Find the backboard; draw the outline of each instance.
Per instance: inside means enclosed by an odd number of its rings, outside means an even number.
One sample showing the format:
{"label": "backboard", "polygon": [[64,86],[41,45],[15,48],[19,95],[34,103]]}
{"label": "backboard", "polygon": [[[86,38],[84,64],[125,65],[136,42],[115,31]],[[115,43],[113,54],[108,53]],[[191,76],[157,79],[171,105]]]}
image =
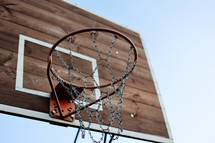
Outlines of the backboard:
{"label": "backboard", "polygon": [[[75,30],[90,27],[103,27],[116,30],[126,35],[133,41],[137,48],[138,52],[138,64],[129,79],[126,86],[124,95],[122,112],[123,128],[122,136],[157,142],[173,142],[160,95],[153,77],[144,47],[139,34],[133,31],[89,12],[66,2],[59,0],[51,0],[47,1],[39,0],[19,0],[15,1],[11,0],[0,1],[0,52],[0,112],[13,115],[39,120],[61,125],[79,127],[79,121],[69,122],[49,117],[49,100],[51,89],[48,81],[46,72],[47,68],[47,57],[51,47],[56,41],[65,35]],[[96,55],[90,47],[87,39],[83,39],[82,46],[77,46],[72,49],[81,69],[85,72],[93,67],[96,61]],[[124,55],[127,52],[122,48],[118,48],[112,58],[116,73],[120,73],[121,67],[125,62]],[[96,80],[101,83],[105,82],[109,79],[104,67],[98,68]],[[99,131],[98,126],[95,121],[90,129]],[[114,124],[111,128],[111,132],[115,133],[117,128]],[[62,46],[62,54],[69,54]],[[88,122],[89,118],[87,116],[83,118],[85,122]],[[102,46],[106,46],[110,43],[102,43]],[[95,93],[95,98],[97,97],[99,93]]]}

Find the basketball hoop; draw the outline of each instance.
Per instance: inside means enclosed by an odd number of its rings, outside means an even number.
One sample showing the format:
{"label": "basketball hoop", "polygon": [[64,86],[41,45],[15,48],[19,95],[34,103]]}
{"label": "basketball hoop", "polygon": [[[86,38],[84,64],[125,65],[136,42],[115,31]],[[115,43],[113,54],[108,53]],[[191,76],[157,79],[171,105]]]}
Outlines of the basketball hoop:
{"label": "basketball hoop", "polygon": [[[99,125],[99,127],[102,132],[102,138],[97,142],[101,142],[103,140],[104,132],[109,133],[109,128],[113,122],[116,117],[118,125],[118,130],[117,134],[121,134],[119,133],[122,132],[122,105],[123,95],[126,83],[129,76],[133,70],[137,62],[137,51],[135,46],[131,40],[127,37],[121,33],[116,31],[103,28],[89,28],[75,31],[65,36],[56,42],[50,50],[48,58],[48,62],[47,73],[50,85],[52,90],[50,98],[50,116],[56,118],[68,121],[75,121],[75,114],[77,114],[77,117],[80,123],[80,126],[82,130],[82,138],[85,134],[85,129],[88,129],[91,139],[96,142],[90,131],[91,122],[92,123],[96,121]],[[75,38],[83,36],[81,34],[85,36],[89,35],[95,52],[97,56],[96,66],[94,66],[92,71],[89,75],[79,70],[74,64],[74,57],[72,47],[76,44],[75,41],[79,41]],[[116,77],[113,72],[113,68],[110,64],[109,58],[113,52],[114,46],[117,40],[121,41],[126,44],[128,48],[127,59],[125,66],[125,70],[120,77]],[[100,85],[98,80],[96,80],[97,75],[95,75],[103,61],[106,65],[106,67],[110,73],[112,79],[107,83]],[[107,51],[106,56],[101,56],[101,50],[99,50],[97,43],[97,36],[101,33],[105,35],[108,39],[111,35],[113,38]],[[67,69],[67,74],[68,80],[67,80],[59,75],[57,70],[53,67],[53,54],[57,57],[63,66],[63,67]],[[68,45],[69,65],[63,58],[58,50],[58,47],[63,46],[66,41]],[[72,78],[73,74],[72,73],[78,74],[82,77],[83,83],[81,84],[74,83]],[[110,115],[109,116],[108,121],[106,121],[102,118],[101,111],[103,107],[106,108]],[[84,125],[82,118],[82,114],[83,110],[89,117],[89,125]],[[115,96],[118,100],[115,108],[112,103],[112,101]],[[88,85],[88,81],[91,78],[93,85]],[[98,92],[99,97],[95,99],[94,95]],[[55,85],[53,80],[58,81],[57,85]],[[118,50],[114,52],[118,55]],[[90,107],[96,105],[94,109]],[[104,40],[102,38],[102,43]]]}

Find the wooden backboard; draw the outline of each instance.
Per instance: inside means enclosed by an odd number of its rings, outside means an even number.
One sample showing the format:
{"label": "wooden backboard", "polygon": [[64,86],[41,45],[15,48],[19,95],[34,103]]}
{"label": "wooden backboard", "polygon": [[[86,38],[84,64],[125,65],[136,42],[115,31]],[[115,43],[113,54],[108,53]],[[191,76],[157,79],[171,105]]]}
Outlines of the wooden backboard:
{"label": "wooden backboard", "polygon": [[[52,46],[58,39],[75,30],[90,27],[103,27],[119,31],[127,36],[133,41],[137,48],[138,52],[138,63],[127,83],[124,95],[122,116],[123,124],[123,129],[122,136],[158,142],[173,142],[172,139],[162,103],[161,98],[152,75],[143,44],[139,34],[80,8],[66,2],[59,0],[51,0],[47,1],[41,0],[4,0],[0,2],[0,66],[0,112],[48,122],[56,124],[61,124],[78,127],[79,123],[78,120],[71,122],[67,122],[49,117],[49,98],[51,90],[46,73],[48,52]],[[91,60],[85,57],[95,58],[92,50],[87,47],[76,47],[74,52],[78,53],[77,58],[82,58],[83,65],[91,66]],[[124,63],[123,54],[123,49],[119,49],[116,56],[112,58],[116,65],[116,70],[120,72],[120,63]],[[99,72],[99,80],[103,80],[106,76]],[[99,130],[95,122],[91,130]],[[117,129],[114,125],[110,128],[113,132]],[[84,122],[88,122],[89,118],[86,117]]]}

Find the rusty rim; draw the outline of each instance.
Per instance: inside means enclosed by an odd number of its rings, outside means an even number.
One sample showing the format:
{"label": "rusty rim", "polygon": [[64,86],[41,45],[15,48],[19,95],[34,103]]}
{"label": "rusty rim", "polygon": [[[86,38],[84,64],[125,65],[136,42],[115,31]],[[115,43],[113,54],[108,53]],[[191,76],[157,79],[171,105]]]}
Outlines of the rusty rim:
{"label": "rusty rim", "polygon": [[[52,84],[51,73],[55,76],[52,71],[51,69],[52,61],[52,56],[53,52],[55,49],[61,42],[69,37],[82,33],[94,31],[99,32],[106,32],[114,34],[119,36],[126,40],[126,41],[132,46],[134,54],[134,59],[133,63],[135,62],[136,64],[137,60],[137,53],[136,46],[134,44],[128,37],[121,33],[117,31],[104,28],[85,28],[87,29],[78,30],[68,34],[57,41],[52,47],[49,53],[48,60],[47,74],[50,82],[50,84]],[[72,86],[76,87],[77,88],[93,89],[97,88],[101,88],[116,84],[116,83],[120,81],[117,81],[113,82],[115,83],[110,83],[98,86],[88,86],[84,87],[80,85],[73,84]],[[57,78],[60,78],[65,84],[69,85],[71,84],[70,82],[65,80],[60,77]],[[121,78],[120,82],[121,81],[128,75],[126,74]],[[130,73],[132,72],[134,68],[133,68]]]}

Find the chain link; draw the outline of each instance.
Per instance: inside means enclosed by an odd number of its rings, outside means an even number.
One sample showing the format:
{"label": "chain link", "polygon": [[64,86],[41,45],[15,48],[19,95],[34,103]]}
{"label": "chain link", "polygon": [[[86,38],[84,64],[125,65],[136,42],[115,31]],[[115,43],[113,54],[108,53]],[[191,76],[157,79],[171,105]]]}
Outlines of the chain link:
{"label": "chain link", "polygon": [[[64,87],[67,92],[69,93],[73,100],[76,100],[76,106],[77,116],[79,121],[83,139],[85,136],[85,130],[88,130],[89,135],[93,142],[94,143],[99,143],[103,140],[104,136],[104,133],[108,133],[111,136],[113,136],[110,132],[109,128],[113,122],[115,117],[118,124],[118,128],[117,135],[112,139],[114,140],[118,139],[120,134],[123,130],[122,125],[122,107],[123,95],[126,83],[128,78],[136,63],[134,62],[131,66],[130,68],[129,68],[132,51],[133,47],[130,47],[130,50],[128,55],[128,59],[126,67],[126,71],[122,74],[122,76],[118,78],[114,76],[114,73],[110,64],[109,63],[108,59],[110,55],[114,45],[118,38],[115,34],[112,41],[107,55],[105,59],[103,59],[96,43],[95,34],[91,32],[91,36],[94,46],[94,47],[98,55],[99,59],[96,66],[91,75],[86,75],[74,67],[73,60],[71,41],[71,37],[69,40],[69,45],[70,65],[67,65],[67,64],[63,59],[58,51],[54,51],[53,53],[59,58],[62,63],[68,70],[68,75],[70,83],[71,83],[69,87],[65,85],[65,84],[58,75],[55,71],[53,67],[51,68],[52,72],[55,76],[60,84]],[[106,63],[110,73],[111,73],[112,78],[109,88],[108,86],[108,91],[103,91],[103,89],[99,87],[98,83],[96,83],[96,81],[93,76],[98,68],[99,65],[101,64],[102,60],[104,60]],[[82,92],[80,93],[73,85],[72,81],[71,70],[72,70],[78,73],[83,77],[84,81],[84,87]],[[93,118],[95,118],[102,132],[101,137],[98,141],[94,139],[90,129],[92,122]],[[90,96],[84,95],[86,94],[87,78],[89,77],[93,78],[94,86],[98,87],[90,92]],[[101,100],[102,96],[99,97],[100,101],[104,102],[103,103],[99,102],[95,102],[95,101],[92,96],[95,92],[96,89],[99,90],[100,94],[103,95],[107,95],[107,100],[106,102]],[[103,119],[101,113],[99,113],[99,108],[100,110],[101,106],[104,106],[110,114],[107,122]],[[89,116],[89,122],[88,126],[84,125],[83,119],[81,113],[82,112],[84,112],[79,109],[84,106],[84,110]],[[89,107],[85,107],[84,103],[88,103],[87,100],[89,100],[97,105],[97,109],[92,109]],[[113,105],[112,100],[114,97],[118,97],[118,102],[115,108],[115,110]],[[109,96],[109,91],[112,87],[114,91],[113,95]],[[117,86],[119,87],[115,87],[114,82],[117,81]]]}

